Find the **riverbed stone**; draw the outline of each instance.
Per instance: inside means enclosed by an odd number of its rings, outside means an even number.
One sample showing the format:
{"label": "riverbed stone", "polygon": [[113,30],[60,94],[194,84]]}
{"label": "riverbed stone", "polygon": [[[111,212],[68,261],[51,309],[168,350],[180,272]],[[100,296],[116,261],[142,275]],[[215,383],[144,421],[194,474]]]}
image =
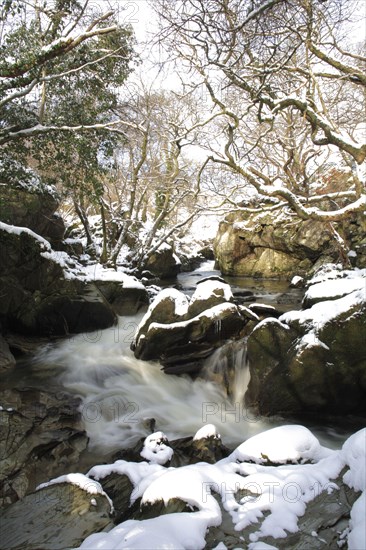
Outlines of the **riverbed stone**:
{"label": "riverbed stone", "polygon": [[36,488],[34,487],[46,478],[68,472],[74,471],[82,453],[87,447],[88,438],[82,427],[81,417],[78,411],[80,400],[64,392],[48,393],[34,389],[16,390],[8,390],[0,392],[0,403],[2,407],[0,414],[0,482],[1,497],[0,505],[9,505]]}
{"label": "riverbed stone", "polygon": [[1,546],[3,550],[62,550],[79,546],[85,538],[91,534],[113,526],[110,515],[110,504],[106,496],[101,494],[91,494],[77,486],[70,483],[62,483],[46,487],[28,495],[22,500],[12,505],[2,514],[1,525]]}

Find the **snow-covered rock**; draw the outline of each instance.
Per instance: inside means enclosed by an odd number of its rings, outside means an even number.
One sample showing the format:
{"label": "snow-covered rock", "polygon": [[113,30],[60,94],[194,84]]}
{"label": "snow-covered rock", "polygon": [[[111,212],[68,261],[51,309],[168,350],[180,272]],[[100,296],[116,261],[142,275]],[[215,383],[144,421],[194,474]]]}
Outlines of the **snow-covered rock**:
{"label": "snow-covered rock", "polygon": [[[93,467],[86,476],[81,474],[69,474],[44,483],[37,494],[47,499],[48,512],[42,504],[40,516],[38,506],[30,506],[26,496],[25,505],[14,505],[4,514],[7,531],[5,549],[21,547],[29,539],[34,546],[50,550],[62,541],[68,547],[84,549],[146,549],[157,550],[163,548],[198,550],[206,548],[237,548],[293,550],[310,547],[319,550],[324,547],[334,547],[348,537],[348,547],[357,550],[364,547],[365,491],[359,496],[357,486],[364,490],[364,474],[358,477],[357,470],[364,468],[366,429],[362,430],[349,438],[340,450],[331,450],[321,446],[313,434],[303,426],[289,425],[273,429],[248,439],[229,455],[213,464],[198,462],[179,467],[168,467],[154,463],[120,461]],[[130,485],[123,484],[124,506],[115,519],[117,524],[113,528],[108,519],[106,486],[117,500],[118,493],[109,483],[127,479]],[[353,490],[340,477],[346,466],[352,474]],[[65,513],[65,489],[72,497],[73,514]],[[101,510],[104,514],[104,525],[100,523],[100,515],[95,515],[95,524],[91,523],[92,514]],[[153,434],[145,444],[153,444],[156,439],[163,440],[163,434]],[[262,458],[265,453],[278,463],[275,467]],[[216,430],[205,427],[203,433],[211,434]],[[22,525],[22,529],[13,529],[16,522]],[[47,529],[45,519],[53,527]],[[64,529],[54,529],[55,523]]]}
{"label": "snow-covered rock", "polygon": [[224,344],[227,340],[239,337],[243,329],[249,320],[258,320],[255,314],[243,306],[238,306],[231,302],[233,298],[229,285],[221,280],[208,278],[198,283],[197,288],[190,301],[187,296],[175,289],[166,289],[160,292],[148,309],[138,328],[133,342],[131,346],[137,358],[145,360],[159,360],[167,372],[171,373],[198,372],[202,366],[204,360],[217,348]]}
{"label": "snow-covered rock", "polygon": [[366,358],[365,336],[366,318],[366,282],[364,270],[347,271],[327,270],[315,278],[316,283],[310,286],[307,295],[308,302],[311,301],[315,304],[304,310],[287,312],[277,319],[266,319],[257,325],[248,340],[248,352],[251,376],[247,394],[247,404],[254,406],[262,414],[283,414],[321,411],[336,414],[351,413],[362,414],[366,413],[366,374],[365,370]]}

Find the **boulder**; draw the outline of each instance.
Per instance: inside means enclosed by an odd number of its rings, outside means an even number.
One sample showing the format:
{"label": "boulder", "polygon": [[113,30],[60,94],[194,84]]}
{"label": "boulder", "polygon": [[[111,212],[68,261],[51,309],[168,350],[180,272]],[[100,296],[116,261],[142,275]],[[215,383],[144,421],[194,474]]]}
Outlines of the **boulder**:
{"label": "boulder", "polygon": [[54,189],[49,186],[45,187],[41,187],[40,185],[23,187],[19,185],[2,184],[0,188],[0,221],[4,222],[11,225],[28,228],[51,241],[51,242],[60,243],[64,236],[65,230],[65,226],[61,217],[55,212],[59,206],[59,200]]}
{"label": "boulder", "polygon": [[77,547],[91,534],[113,526],[110,516],[110,503],[105,494],[92,494],[76,485],[69,483],[61,483],[57,485],[51,485],[28,495],[22,500],[9,507],[2,515],[1,526],[2,550],[19,550],[23,549],[32,550],[60,550]]}
{"label": "boulder", "polygon": [[[223,274],[238,276],[291,279],[294,275],[305,276],[316,262],[318,266],[327,261],[337,261],[343,255],[331,229],[328,224],[311,220],[301,220],[297,218],[290,212],[284,211],[278,213],[268,212],[255,213],[242,211],[237,213],[230,214],[220,224],[214,247],[216,264]],[[351,216],[346,225],[341,222],[335,226],[350,248],[354,250],[354,263],[359,267],[366,266],[366,245],[365,241],[366,227],[366,221],[362,215],[355,214]]]}
{"label": "boulder", "polygon": [[140,323],[136,336],[131,346],[137,358],[145,360],[158,360],[164,367],[165,372],[177,374],[192,372],[197,374],[201,368],[205,359],[216,349],[231,339],[240,338],[248,321],[257,318],[252,312],[243,306],[239,306],[231,302],[233,297],[229,286],[221,280],[214,280],[208,279],[199,284],[190,301],[184,294],[175,289],[165,289],[157,297]]}
{"label": "boulder", "polygon": [[110,306],[95,285],[72,276],[64,276],[65,253],[53,251],[47,241],[29,229],[10,226],[0,222],[0,256],[2,260],[0,267],[0,282],[2,289],[0,301],[0,320],[5,328],[25,334],[40,336],[44,335],[55,336],[101,329],[110,327],[115,323],[116,317]]}
{"label": "boulder", "polygon": [[72,471],[79,462],[81,453],[86,449],[88,439],[81,426],[81,419],[78,410],[80,400],[63,392],[47,393],[34,389],[26,390],[5,390],[0,393],[0,402],[2,406],[0,413],[0,472],[1,505],[9,505],[36,488],[37,483],[44,480],[46,476],[53,477],[58,474]]}
{"label": "boulder", "polygon": [[264,415],[280,414],[285,415],[301,413],[344,414],[355,414],[364,415],[366,411],[366,350],[365,345],[366,323],[366,296],[365,279],[358,277],[358,285],[356,279],[350,278],[343,281],[345,295],[340,298],[339,282],[334,287],[335,296],[331,299],[331,287],[328,282],[321,284],[321,288],[310,287],[308,295],[323,299],[304,311],[294,311],[286,313],[278,319],[267,319],[256,326],[248,340],[248,353],[251,377],[246,397],[246,404]]}
{"label": "boulder", "polygon": [[179,258],[175,255],[173,250],[171,246],[164,244],[156,251],[150,255],[144,264],[143,269],[148,271],[152,273],[155,277],[162,279],[166,279],[175,278],[180,271],[180,262]]}

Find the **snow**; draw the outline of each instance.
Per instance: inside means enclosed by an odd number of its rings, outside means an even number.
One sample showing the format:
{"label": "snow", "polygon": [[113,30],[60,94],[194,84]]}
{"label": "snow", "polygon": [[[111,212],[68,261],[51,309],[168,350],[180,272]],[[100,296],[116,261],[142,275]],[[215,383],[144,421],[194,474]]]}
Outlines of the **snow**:
{"label": "snow", "polygon": [[354,504],[351,511],[350,518],[350,531],[348,535],[348,550],[358,550],[366,548],[366,493],[364,490],[363,492],[356,502]]}
{"label": "snow", "polygon": [[357,432],[347,439],[342,448],[342,453],[346,464],[348,464],[350,468],[343,477],[343,481],[350,487],[358,491],[366,489],[366,428],[365,428]]}
{"label": "snow", "polygon": [[302,283],[304,279],[303,278],[303,277],[298,276],[294,276],[291,281],[289,285],[296,286],[301,283]]}
{"label": "snow", "polygon": [[[205,535],[209,527],[219,525],[222,520],[220,508],[213,492],[218,494],[226,511],[230,514],[236,531],[240,531],[251,524],[257,524],[257,530],[250,535],[249,550],[276,550],[276,547],[261,541],[264,536],[283,538],[298,531],[298,518],[304,514],[307,504],[323,491],[331,492],[339,489],[333,481],[348,463],[350,470],[345,475],[345,480],[355,488],[365,488],[365,448],[366,428],[350,437],[339,451],[333,451],[321,446],[313,434],[305,426],[289,425],[266,431],[245,441],[228,457],[214,464],[199,463],[177,468],[166,468],[158,464],[117,462],[112,465],[97,466],[88,473],[99,478],[113,471],[127,473],[135,486],[132,502],[141,496],[143,504],[151,504],[163,500],[166,505],[173,498],[181,499],[194,510],[190,513],[175,513],[141,521],[129,520],[122,523],[107,533],[100,533],[89,536],[79,548],[86,549],[175,549],[200,550],[206,546]],[[349,548],[355,550],[365,547],[365,491],[352,507],[350,529],[347,533]],[[212,425],[203,427],[203,433],[212,434],[216,431]],[[280,465],[276,466],[263,465],[267,457]],[[240,500],[236,496],[238,489],[245,490]],[[224,549],[225,545],[221,543],[215,547]],[[304,464],[304,460],[313,462]],[[312,536],[318,536],[314,530]]]}
{"label": "snow", "polygon": [[89,281],[117,282],[121,283],[124,288],[146,289],[144,286],[137,278],[120,271],[117,271],[103,267],[101,264],[97,263],[97,264],[87,266],[82,270],[84,274],[84,280]]}
{"label": "snow", "polygon": [[229,302],[233,300],[233,295],[229,284],[220,281],[214,280],[207,280],[199,284],[198,284],[196,289],[192,296],[191,300],[191,304],[199,300],[208,300],[212,297],[224,297],[225,301]]}
{"label": "snow", "polygon": [[99,550],[109,550],[136,549],[145,550],[149,549],[180,550],[197,550],[202,549],[205,545],[205,537],[207,526],[209,520],[203,512],[191,513],[170,514],[142,521],[134,520],[129,520],[119,525],[107,533],[94,534],[88,537],[80,547],[80,549]]}
{"label": "snow", "polygon": [[198,440],[207,438],[212,437],[219,439],[221,438],[219,433],[217,431],[216,427],[212,424],[206,424],[206,425],[199,429],[196,433],[193,438],[193,440],[197,441]]}
{"label": "snow", "polygon": [[341,298],[334,300],[328,300],[317,303],[310,308],[302,311],[290,311],[282,315],[279,319],[280,323],[290,324],[297,321],[300,325],[307,324],[312,324],[316,325],[318,329],[322,327],[327,323],[335,319],[343,313],[347,312],[356,306],[364,303],[366,299],[366,293],[364,288],[355,291]]}
{"label": "snow", "polygon": [[366,548],[366,427],[349,437],[343,445],[342,450],[342,454],[345,464],[349,466],[349,470],[343,475],[343,481],[350,487],[357,491],[363,491],[361,495],[354,504],[351,511],[350,528],[348,535],[348,546],[349,550],[358,550],[362,548]]}
{"label": "snow", "polygon": [[51,480],[47,482],[43,483],[36,487],[37,491],[56,484],[69,483],[76,486],[90,494],[95,495],[99,494],[106,497],[110,505],[110,511],[113,512],[113,504],[111,500],[108,496],[104,491],[102,487],[99,483],[80,473],[72,473],[60,476]]}
{"label": "snow", "polygon": [[310,281],[309,279],[308,285],[312,285],[318,283],[336,279],[346,279],[353,278],[366,277],[366,269],[361,269],[355,268],[351,270],[344,270],[341,264],[334,264],[328,263],[319,268],[314,276]]}
{"label": "snow", "polygon": [[[290,330],[289,326],[286,324],[286,320],[284,323],[279,320],[285,316],[281,316],[280,319],[275,318],[273,317],[268,317],[259,322],[255,327],[253,331],[253,332],[266,325],[267,324],[274,325],[272,324],[277,324],[281,326],[281,328],[285,329],[286,330]],[[253,304],[253,307],[256,307],[256,304]],[[265,306],[266,308],[269,306]]]}
{"label": "snow", "polygon": [[313,300],[337,298],[342,297],[357,290],[363,290],[366,298],[366,272],[364,277],[359,277],[342,279],[328,280],[325,282],[320,282],[311,286],[310,287],[305,294],[304,300]]}
{"label": "snow", "polygon": [[23,233],[30,235],[34,239],[40,243],[45,250],[50,251],[51,247],[50,243],[45,239],[34,232],[29,228],[10,225],[0,221],[0,230],[5,231],[10,234],[20,235]]}
{"label": "snow", "polygon": [[[224,315],[230,313],[234,314],[239,310],[235,304],[224,302],[226,303],[219,304],[207,310],[192,318],[185,321],[180,321],[173,323],[166,324],[155,322],[151,323],[148,330],[165,329],[173,330],[177,328],[185,328],[190,324],[199,321],[203,318],[208,318],[219,321]],[[218,327],[220,326],[218,323]]]}
{"label": "snow", "polygon": [[298,425],[285,425],[268,430],[252,437],[243,443],[230,455],[228,459],[239,462],[252,461],[258,464],[269,462],[284,464],[289,461],[297,463],[307,461],[316,461],[329,455],[332,452],[321,446],[316,437],[305,427]]}
{"label": "snow", "polygon": [[99,465],[95,466],[88,471],[87,476],[93,478],[98,481],[113,473],[120,475],[127,475],[134,486],[138,486],[143,479],[150,478],[160,473],[164,473],[166,469],[156,463],[138,462],[140,463],[132,462],[128,462],[124,460],[116,460],[113,464]]}
{"label": "snow", "polygon": [[157,432],[150,435],[145,439],[143,448],[140,454],[141,456],[151,463],[163,465],[167,462],[170,461],[174,453],[173,449],[166,445],[167,438],[163,432]]}

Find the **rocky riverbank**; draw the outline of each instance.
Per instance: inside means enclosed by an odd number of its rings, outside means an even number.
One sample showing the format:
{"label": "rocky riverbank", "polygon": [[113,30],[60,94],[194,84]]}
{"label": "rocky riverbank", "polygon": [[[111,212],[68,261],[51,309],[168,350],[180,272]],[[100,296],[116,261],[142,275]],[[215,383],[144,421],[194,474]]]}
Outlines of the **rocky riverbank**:
{"label": "rocky riverbank", "polygon": [[93,467],[87,474],[76,473],[62,476],[40,485],[37,490],[6,510],[2,517],[3,550],[49,550],[71,548],[158,548],[167,547],[188,549],[247,547],[251,550],[262,548],[281,549],[332,548],[344,547],[354,550],[365,547],[365,517],[363,513],[365,502],[365,429],[350,437],[339,451],[335,451],[322,447],[310,431],[301,426],[282,426],[255,436],[232,451],[224,447],[214,425],[204,426],[194,437],[169,443],[163,433],[157,432],[149,436],[132,450],[114,462]]}

